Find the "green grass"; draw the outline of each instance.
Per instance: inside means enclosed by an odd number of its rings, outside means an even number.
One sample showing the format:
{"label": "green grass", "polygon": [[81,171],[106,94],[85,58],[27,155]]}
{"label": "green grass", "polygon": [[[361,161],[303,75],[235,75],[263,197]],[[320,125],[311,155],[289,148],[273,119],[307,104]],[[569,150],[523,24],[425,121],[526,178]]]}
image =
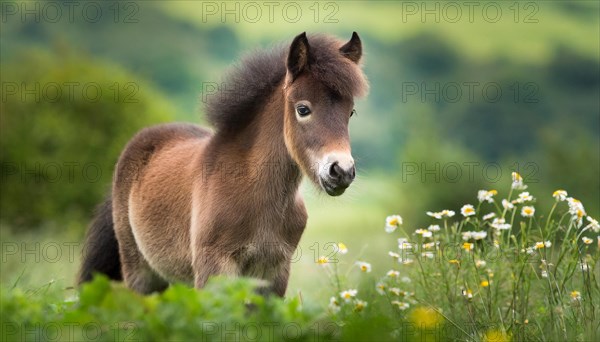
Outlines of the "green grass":
{"label": "green grass", "polygon": [[[300,246],[301,255],[293,265],[291,282],[285,299],[260,297],[253,289],[259,284],[250,280],[213,279],[205,289],[199,291],[182,285],[173,285],[164,293],[143,297],[101,276],[78,292],[64,287],[74,263],[62,271],[44,263],[20,265],[10,258],[11,275],[2,279],[2,340],[184,340],[192,338],[210,340],[233,338],[244,340],[371,340],[375,339],[504,341],[513,340],[550,340],[591,341],[599,337],[600,297],[598,223],[587,219],[576,200],[556,200],[548,213],[537,207],[542,198],[519,197],[523,190],[511,188],[494,194],[492,202],[472,200],[474,215],[464,217],[458,210],[453,217],[431,218],[431,224],[441,226],[439,231],[420,230],[415,232],[407,220],[402,224],[391,225],[394,231],[388,234],[384,229],[386,215],[395,213],[385,208],[394,199],[385,186],[390,181],[372,174],[369,182],[358,180],[356,192],[344,200],[334,201],[305,188],[310,217],[308,228]],[[491,211],[511,227],[506,230],[494,229],[493,218],[483,219]],[[463,238],[465,232],[486,232],[482,238]],[[523,216],[523,207],[536,207],[535,216]],[[398,238],[405,238],[411,249],[398,249]],[[501,199],[513,201],[515,208],[505,210]],[[360,270],[357,261],[369,263],[369,272]],[[349,248],[345,254],[336,246],[341,241]],[[577,219],[577,209],[581,210],[581,225]],[[347,297],[343,291],[358,291]],[[397,253],[399,258],[391,256],[389,252]]]}
{"label": "green grass", "polygon": [[[517,196],[522,190],[512,190],[495,195],[493,203],[473,201],[475,214],[465,217],[458,212],[454,217],[432,218],[432,224],[441,227],[440,231],[420,230],[414,233],[402,225],[394,225],[395,232],[388,236],[389,240],[406,239],[405,248],[395,247],[389,252],[398,253],[399,257],[388,256],[388,249],[379,248],[378,252],[388,259],[357,257],[362,245],[348,245],[349,255],[337,255],[339,262],[322,264],[323,276],[330,280],[331,303],[328,310],[341,322],[353,322],[358,314],[365,320],[382,320],[383,331],[356,331],[366,338],[374,334],[381,337],[402,336],[409,340],[423,340],[432,335],[442,339],[476,340],[548,340],[587,341],[596,340],[600,332],[600,294],[598,222],[591,218],[587,221],[583,207],[575,199],[557,200],[548,213],[538,213],[528,218],[523,208],[535,208],[537,199]],[[494,228],[493,219],[505,219],[507,230]],[[514,209],[504,209],[500,195],[514,203]],[[370,262],[366,271],[361,271],[354,261]],[[485,234],[480,238],[465,237],[465,233],[474,231]],[[487,213],[495,213],[495,218],[482,219]],[[347,290],[358,290],[346,299]]]}

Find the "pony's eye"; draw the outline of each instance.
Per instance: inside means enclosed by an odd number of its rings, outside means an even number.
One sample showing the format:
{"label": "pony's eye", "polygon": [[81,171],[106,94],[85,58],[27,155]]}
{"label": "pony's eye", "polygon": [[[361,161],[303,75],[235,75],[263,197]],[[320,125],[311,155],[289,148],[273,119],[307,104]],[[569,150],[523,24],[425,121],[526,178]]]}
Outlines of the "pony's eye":
{"label": "pony's eye", "polygon": [[300,117],[304,117],[310,114],[311,112],[310,108],[305,105],[299,105],[296,107],[296,111],[297,113]]}
{"label": "pony's eye", "polygon": [[357,113],[356,109],[353,109],[350,114],[350,118],[351,117],[357,114]]}

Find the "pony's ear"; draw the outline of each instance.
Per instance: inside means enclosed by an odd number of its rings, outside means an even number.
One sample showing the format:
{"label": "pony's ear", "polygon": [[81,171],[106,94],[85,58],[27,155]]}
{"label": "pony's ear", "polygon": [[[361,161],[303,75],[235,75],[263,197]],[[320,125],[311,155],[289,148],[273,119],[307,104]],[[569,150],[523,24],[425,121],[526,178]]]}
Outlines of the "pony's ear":
{"label": "pony's ear", "polygon": [[357,33],[353,32],[351,39],[344,45],[339,49],[340,53],[347,58],[356,63],[358,63],[362,55],[362,44],[360,39]]}
{"label": "pony's ear", "polygon": [[292,77],[292,80],[296,78],[309,64],[309,56],[310,50],[307,37],[306,36],[306,32],[304,32],[299,35],[295,37],[291,45],[287,60],[287,68]]}

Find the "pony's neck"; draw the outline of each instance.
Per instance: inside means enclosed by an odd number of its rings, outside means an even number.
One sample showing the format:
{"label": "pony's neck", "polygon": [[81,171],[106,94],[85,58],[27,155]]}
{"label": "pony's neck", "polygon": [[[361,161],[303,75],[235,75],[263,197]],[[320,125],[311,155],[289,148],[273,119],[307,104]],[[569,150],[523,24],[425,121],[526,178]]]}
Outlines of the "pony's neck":
{"label": "pony's neck", "polygon": [[[252,183],[251,187],[256,191],[256,199],[262,201],[271,201],[286,202],[285,197],[290,198],[294,197],[301,181],[301,170],[292,158],[286,147],[284,139],[284,120],[285,100],[282,85],[279,85],[269,98],[265,100],[265,104],[255,116],[251,123],[240,131],[230,135],[217,137],[220,142],[230,153],[226,164],[235,164],[239,169],[239,176],[242,178],[246,177],[247,182]],[[251,113],[240,113],[240,115],[247,115]]]}

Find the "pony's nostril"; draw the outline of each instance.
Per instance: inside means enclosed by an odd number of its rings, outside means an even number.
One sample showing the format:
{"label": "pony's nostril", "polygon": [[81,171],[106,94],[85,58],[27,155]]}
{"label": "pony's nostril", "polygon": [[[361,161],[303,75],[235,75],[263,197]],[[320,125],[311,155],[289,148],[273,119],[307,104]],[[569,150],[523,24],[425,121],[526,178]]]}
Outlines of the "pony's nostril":
{"label": "pony's nostril", "polygon": [[355,168],[356,167],[352,166],[350,172],[349,171],[350,177],[350,179],[353,180],[355,179],[356,173]]}
{"label": "pony's nostril", "polygon": [[334,162],[330,167],[329,172],[330,177],[334,179],[338,179],[342,176],[343,172],[343,171],[339,165],[338,162]]}

